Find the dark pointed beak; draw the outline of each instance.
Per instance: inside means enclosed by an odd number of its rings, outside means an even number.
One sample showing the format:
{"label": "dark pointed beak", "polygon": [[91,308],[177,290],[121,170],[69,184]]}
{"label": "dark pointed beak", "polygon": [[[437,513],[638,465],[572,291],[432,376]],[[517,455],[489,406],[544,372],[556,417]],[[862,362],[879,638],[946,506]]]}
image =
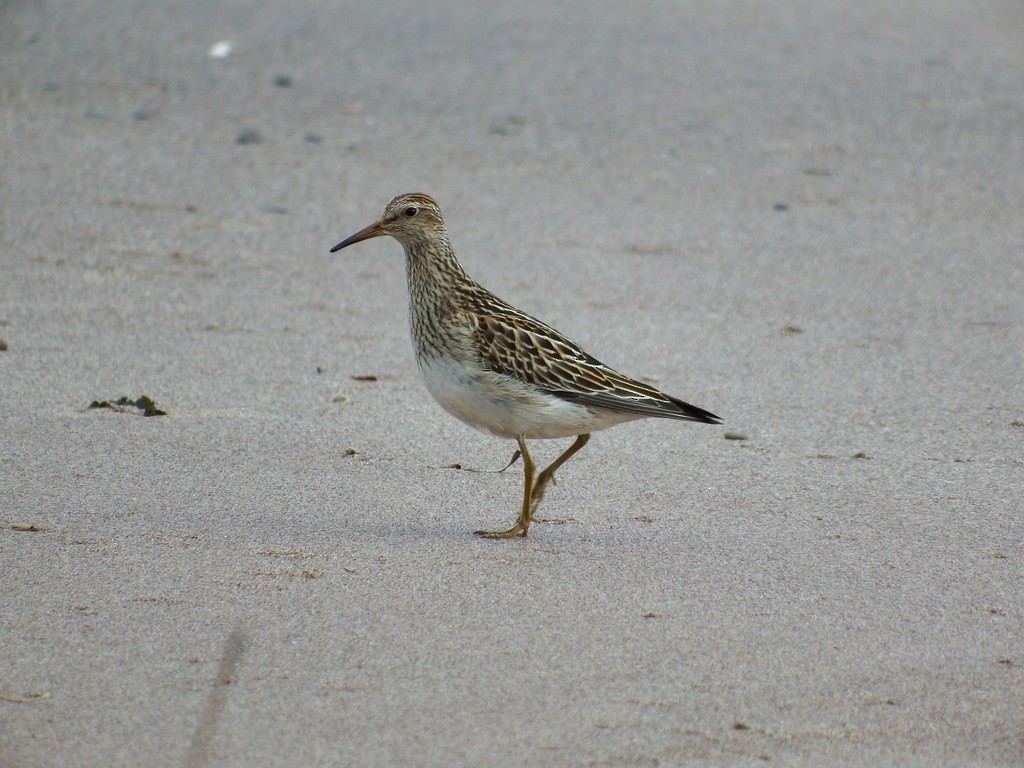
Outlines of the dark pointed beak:
{"label": "dark pointed beak", "polygon": [[386,234],[383,230],[379,221],[378,221],[352,235],[339,243],[329,250],[332,254],[348,246],[371,238],[383,236]]}

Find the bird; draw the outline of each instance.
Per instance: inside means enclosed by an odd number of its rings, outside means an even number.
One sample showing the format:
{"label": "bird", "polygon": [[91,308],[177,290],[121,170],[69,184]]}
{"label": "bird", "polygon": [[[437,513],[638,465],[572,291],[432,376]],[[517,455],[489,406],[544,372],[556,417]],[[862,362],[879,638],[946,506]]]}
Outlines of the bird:
{"label": "bird", "polygon": [[[418,369],[429,392],[444,410],[472,427],[500,438],[514,439],[523,464],[524,476],[523,498],[517,521],[507,530],[479,530],[474,533],[487,539],[525,538],[549,484],[555,483],[555,472],[588,443],[592,432],[634,420],[651,417],[712,424],[723,422],[718,416],[624,375],[605,365],[557,330],[497,297],[470,277],[455,256],[439,205],[428,194],[408,193],[393,197],[378,220],[331,247],[331,254],[375,237],[390,236],[404,247],[409,300],[410,328]],[[527,440],[575,437],[574,442],[539,474],[528,449]]]}

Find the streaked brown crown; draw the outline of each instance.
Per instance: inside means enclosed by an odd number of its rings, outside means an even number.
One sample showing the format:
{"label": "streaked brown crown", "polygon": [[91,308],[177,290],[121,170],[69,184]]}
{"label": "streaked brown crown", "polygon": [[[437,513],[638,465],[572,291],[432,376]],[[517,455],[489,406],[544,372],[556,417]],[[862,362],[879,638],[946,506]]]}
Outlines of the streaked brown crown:
{"label": "streaked brown crown", "polygon": [[384,233],[393,237],[405,246],[434,240],[445,233],[445,226],[440,209],[435,200],[428,195],[420,193],[407,193],[396,197],[388,203],[379,222],[380,227]]}

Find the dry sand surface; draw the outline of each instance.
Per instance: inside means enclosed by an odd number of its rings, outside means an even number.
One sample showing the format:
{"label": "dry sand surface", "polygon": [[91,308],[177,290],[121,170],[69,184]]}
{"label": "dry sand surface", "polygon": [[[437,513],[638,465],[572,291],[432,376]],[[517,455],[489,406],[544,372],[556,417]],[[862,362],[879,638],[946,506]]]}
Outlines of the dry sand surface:
{"label": "dry sand surface", "polygon": [[[0,766],[1021,766],[1024,756],[1024,9],[1019,0],[867,2],[327,2],[0,1]],[[375,219],[391,196],[411,190],[437,197],[466,270],[501,296],[564,331],[611,365],[725,417],[723,427],[646,420],[602,432],[562,471],[528,540],[484,541],[472,530],[512,524],[520,492],[520,467],[499,474],[514,446],[460,425],[428,399],[410,355],[402,249],[379,239],[331,256],[329,246]],[[148,417],[116,400],[146,395],[167,415]],[[538,463],[555,455],[565,442],[533,444]]]}

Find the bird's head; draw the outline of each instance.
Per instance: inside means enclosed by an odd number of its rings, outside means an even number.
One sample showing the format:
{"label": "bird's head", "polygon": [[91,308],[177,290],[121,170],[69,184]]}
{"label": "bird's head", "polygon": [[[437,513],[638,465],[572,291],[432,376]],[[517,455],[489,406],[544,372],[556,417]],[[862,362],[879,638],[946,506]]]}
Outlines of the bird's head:
{"label": "bird's head", "polygon": [[348,246],[374,237],[391,236],[397,240],[404,246],[427,243],[437,238],[445,236],[445,227],[439,206],[430,196],[418,193],[407,193],[396,197],[389,202],[379,220],[342,241],[331,249],[332,254]]}

